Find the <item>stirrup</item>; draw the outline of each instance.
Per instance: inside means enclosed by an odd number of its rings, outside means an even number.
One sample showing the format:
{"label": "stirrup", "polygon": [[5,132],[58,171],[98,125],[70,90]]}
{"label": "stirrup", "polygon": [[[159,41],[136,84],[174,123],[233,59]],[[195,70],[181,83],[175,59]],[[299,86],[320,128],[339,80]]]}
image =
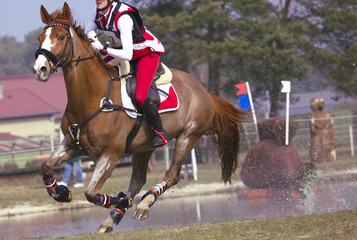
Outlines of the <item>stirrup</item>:
{"label": "stirrup", "polygon": [[163,146],[167,144],[168,143],[167,139],[168,137],[166,132],[163,128],[161,131],[155,130],[157,129],[152,129],[152,134],[151,138],[152,146],[155,148]]}

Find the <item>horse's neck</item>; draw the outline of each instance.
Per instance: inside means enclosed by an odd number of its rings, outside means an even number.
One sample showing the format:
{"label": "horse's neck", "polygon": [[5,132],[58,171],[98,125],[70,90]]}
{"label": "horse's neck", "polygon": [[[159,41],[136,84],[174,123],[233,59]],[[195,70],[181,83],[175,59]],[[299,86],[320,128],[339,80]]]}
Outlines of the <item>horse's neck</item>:
{"label": "horse's neck", "polygon": [[[104,68],[99,64],[98,59],[95,57],[91,59],[78,62],[78,64],[75,62],[63,68],[63,72],[67,91],[68,103],[68,107],[73,111],[78,112],[93,111],[92,106],[99,107],[99,101],[105,96],[108,86],[108,76]],[[74,47],[75,46],[73,59],[77,59],[80,55],[81,58],[91,57],[90,56],[94,53],[85,48],[83,44],[79,43],[74,43]]]}

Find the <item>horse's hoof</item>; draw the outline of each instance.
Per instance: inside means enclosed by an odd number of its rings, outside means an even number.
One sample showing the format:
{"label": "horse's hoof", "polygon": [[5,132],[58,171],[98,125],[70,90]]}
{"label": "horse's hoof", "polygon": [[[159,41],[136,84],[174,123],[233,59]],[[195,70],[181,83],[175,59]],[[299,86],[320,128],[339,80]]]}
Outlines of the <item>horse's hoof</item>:
{"label": "horse's hoof", "polygon": [[113,228],[109,226],[101,225],[100,226],[97,231],[97,233],[111,233],[113,230]]}
{"label": "horse's hoof", "polygon": [[69,191],[67,200],[64,202],[71,202],[72,198],[72,195],[70,191]]}
{"label": "horse's hoof", "polygon": [[148,218],[149,214],[149,209],[139,209],[137,208],[134,213],[133,218],[133,219],[140,220],[144,220]]}
{"label": "horse's hoof", "polygon": [[51,193],[50,195],[57,201],[60,202],[71,202],[72,198],[72,194],[71,193],[67,187],[63,185],[59,185],[58,188],[58,193],[56,194]]}

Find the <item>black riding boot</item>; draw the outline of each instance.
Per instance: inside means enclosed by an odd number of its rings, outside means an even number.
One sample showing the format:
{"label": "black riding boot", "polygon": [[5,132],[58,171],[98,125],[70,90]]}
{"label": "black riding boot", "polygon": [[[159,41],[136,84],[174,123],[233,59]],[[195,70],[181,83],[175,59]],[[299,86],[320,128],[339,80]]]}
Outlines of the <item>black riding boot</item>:
{"label": "black riding boot", "polygon": [[150,124],[152,129],[151,134],[151,138],[152,146],[156,148],[167,144],[167,141],[168,137],[166,132],[162,125],[162,123],[159,112],[158,112],[157,108],[153,102],[148,98],[146,98],[143,105],[142,104],[141,108]]}

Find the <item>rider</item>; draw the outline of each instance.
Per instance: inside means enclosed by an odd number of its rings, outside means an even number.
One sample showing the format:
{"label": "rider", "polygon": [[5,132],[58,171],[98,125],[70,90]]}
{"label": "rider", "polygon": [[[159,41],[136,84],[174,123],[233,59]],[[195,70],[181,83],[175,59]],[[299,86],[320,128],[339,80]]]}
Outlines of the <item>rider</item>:
{"label": "rider", "polygon": [[[96,0],[97,7],[93,13],[92,20],[87,26],[87,34],[95,51],[100,52],[103,57],[107,62],[113,59],[131,61],[137,65],[137,71],[136,78],[137,84],[135,94],[136,100],[141,109],[144,113],[151,126],[151,139],[153,147],[158,147],[167,144],[168,135],[162,125],[160,115],[155,105],[148,96],[148,92],[151,85],[160,60],[160,54],[165,52],[163,45],[149,30],[144,27],[140,14],[136,8],[117,0]],[[107,41],[104,47],[97,37],[96,31],[101,33]]]}

